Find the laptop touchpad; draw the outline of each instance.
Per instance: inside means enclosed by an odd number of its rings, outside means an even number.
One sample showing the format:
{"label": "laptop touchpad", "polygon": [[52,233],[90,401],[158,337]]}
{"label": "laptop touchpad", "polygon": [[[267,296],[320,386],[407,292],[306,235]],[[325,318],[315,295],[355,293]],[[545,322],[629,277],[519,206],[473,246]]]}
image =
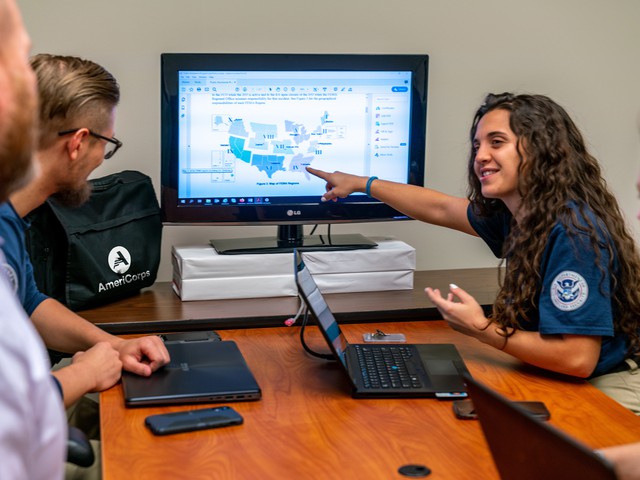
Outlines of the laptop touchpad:
{"label": "laptop touchpad", "polygon": [[458,375],[459,373],[454,364],[453,360],[435,360],[431,359],[426,362],[426,366],[430,376],[451,375]]}

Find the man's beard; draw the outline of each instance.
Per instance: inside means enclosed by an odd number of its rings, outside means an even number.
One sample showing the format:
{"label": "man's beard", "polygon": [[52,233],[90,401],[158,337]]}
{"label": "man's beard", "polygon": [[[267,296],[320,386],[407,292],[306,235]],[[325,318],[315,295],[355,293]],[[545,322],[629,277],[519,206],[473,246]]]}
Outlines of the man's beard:
{"label": "man's beard", "polygon": [[58,192],[52,195],[57,202],[67,207],[74,208],[81,206],[89,200],[92,192],[91,184],[89,182],[85,182],[79,187],[68,187],[60,189]]}
{"label": "man's beard", "polygon": [[5,125],[0,142],[0,202],[6,201],[9,195],[29,182],[33,175],[33,169],[32,158],[35,147],[35,138],[37,127],[36,113],[37,107],[35,93],[30,91],[27,82],[23,79],[13,75],[9,71],[15,95],[14,110],[2,121]]}

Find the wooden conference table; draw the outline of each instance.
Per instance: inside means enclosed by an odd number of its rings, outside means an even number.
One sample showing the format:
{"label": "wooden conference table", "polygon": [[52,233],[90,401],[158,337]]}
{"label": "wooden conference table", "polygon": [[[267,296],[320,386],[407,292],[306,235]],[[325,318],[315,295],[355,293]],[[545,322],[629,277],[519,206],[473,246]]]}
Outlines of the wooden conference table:
{"label": "wooden conference table", "polygon": [[[498,478],[478,422],[454,418],[450,401],[428,399],[358,400],[351,398],[348,385],[337,365],[304,354],[299,339],[299,326],[270,328],[243,328],[219,330],[223,339],[236,341],[262,389],[263,397],[260,401],[234,403],[233,407],[245,418],[245,424],[238,426],[155,438],[144,426],[145,417],[152,414],[202,407],[206,405],[125,409],[120,384],[101,394],[102,455],[104,479],[209,479],[214,478],[247,479],[331,479],[350,478],[383,479],[404,478],[397,469],[406,464],[424,464],[433,471],[429,479],[487,479]],[[640,419],[585,382],[556,375],[523,365],[511,357],[452,330],[442,320],[401,322],[395,319],[385,323],[351,323],[343,326],[349,341],[360,342],[363,334],[379,328],[386,332],[403,332],[410,343],[455,343],[473,376],[514,400],[542,400],[551,412],[551,423],[593,448],[640,440]],[[306,334],[307,343],[317,351],[327,351],[316,327],[309,327]]]}

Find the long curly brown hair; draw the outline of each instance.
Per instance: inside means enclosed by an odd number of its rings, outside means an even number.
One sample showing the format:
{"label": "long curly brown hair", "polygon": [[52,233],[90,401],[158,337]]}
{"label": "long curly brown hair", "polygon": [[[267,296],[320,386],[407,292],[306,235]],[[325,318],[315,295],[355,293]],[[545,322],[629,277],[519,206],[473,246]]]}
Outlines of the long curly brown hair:
{"label": "long curly brown hair", "polygon": [[[535,307],[541,284],[541,261],[548,237],[554,225],[560,221],[571,232],[579,232],[588,235],[596,256],[598,267],[602,273],[611,272],[612,278],[611,288],[615,331],[628,335],[630,352],[638,352],[640,348],[639,328],[640,324],[640,261],[634,240],[628,231],[616,199],[608,188],[596,159],[588,153],[582,135],[565,110],[549,98],[541,95],[516,95],[504,93],[498,95],[490,94],[476,113],[470,133],[472,146],[480,119],[490,111],[500,109],[510,112],[510,127],[517,137],[517,148],[520,156],[518,189],[522,199],[520,221],[512,221],[510,233],[505,241],[502,255],[505,268],[498,296],[493,306],[492,320],[505,331],[512,333],[521,327],[521,321],[528,321],[528,312]],[[468,164],[469,189],[468,198],[474,211],[482,217],[506,210],[506,206],[499,200],[482,197],[480,182],[474,171],[475,153],[472,148]],[[609,262],[603,266],[599,247],[603,245],[603,231]],[[594,213],[596,222],[586,213],[588,209]],[[615,259],[619,265],[614,269]],[[580,214],[576,215],[576,206]]]}

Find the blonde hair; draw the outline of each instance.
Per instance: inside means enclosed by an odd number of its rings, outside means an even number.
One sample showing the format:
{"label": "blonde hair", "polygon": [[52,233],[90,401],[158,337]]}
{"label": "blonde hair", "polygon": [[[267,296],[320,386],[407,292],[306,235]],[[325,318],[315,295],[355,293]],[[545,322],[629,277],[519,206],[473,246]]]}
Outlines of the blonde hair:
{"label": "blonde hair", "polygon": [[31,58],[31,65],[36,75],[39,95],[39,113],[40,129],[38,141],[38,148],[44,148],[51,144],[57,137],[58,132],[68,129],[86,127],[99,131],[107,126],[110,111],[118,104],[120,96],[119,86],[114,77],[101,66],[91,61],[76,57],[45,54],[38,54]]}

